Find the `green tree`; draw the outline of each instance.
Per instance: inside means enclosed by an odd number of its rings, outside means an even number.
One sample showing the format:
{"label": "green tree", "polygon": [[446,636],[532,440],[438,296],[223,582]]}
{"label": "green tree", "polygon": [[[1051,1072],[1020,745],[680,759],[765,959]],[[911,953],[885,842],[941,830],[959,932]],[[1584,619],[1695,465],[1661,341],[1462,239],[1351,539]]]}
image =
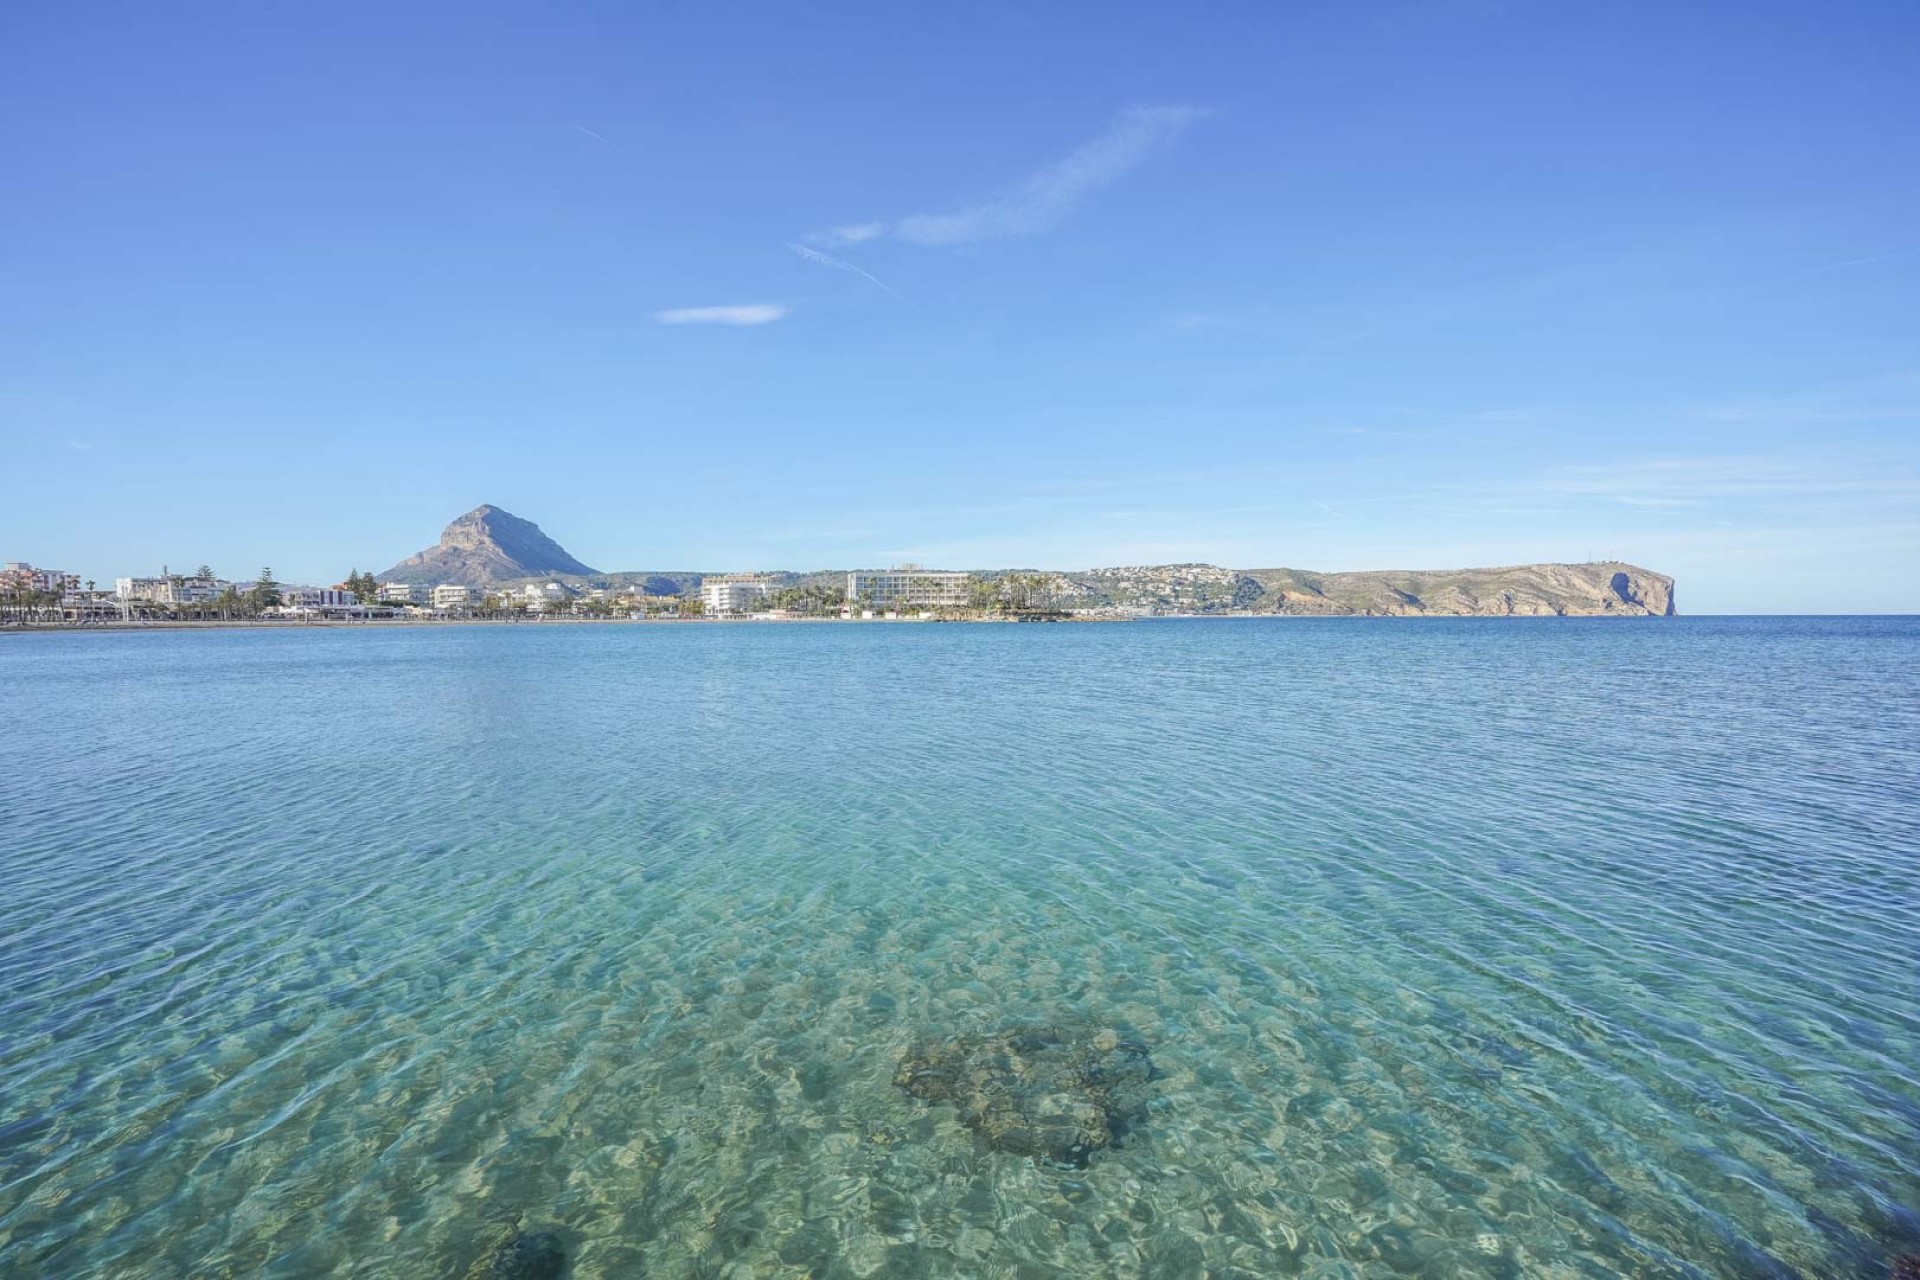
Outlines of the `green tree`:
{"label": "green tree", "polygon": [[248,597],[251,608],[256,612],[279,606],[282,599],[278,583],[274,580],[271,567],[261,567],[255,584]]}
{"label": "green tree", "polygon": [[369,605],[377,602],[378,594],[378,587],[373,575],[369,573],[363,574],[356,568],[351,570],[344,581],[344,588],[353,594],[361,605]]}

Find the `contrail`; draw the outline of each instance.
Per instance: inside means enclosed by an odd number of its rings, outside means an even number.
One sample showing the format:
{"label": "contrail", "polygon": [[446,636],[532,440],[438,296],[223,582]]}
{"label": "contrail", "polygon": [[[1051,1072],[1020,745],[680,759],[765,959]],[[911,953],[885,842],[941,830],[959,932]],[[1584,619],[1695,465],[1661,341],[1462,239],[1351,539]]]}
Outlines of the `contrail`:
{"label": "contrail", "polygon": [[810,262],[859,275],[895,299],[904,301],[898,293],[870,273],[854,264],[798,243],[790,241],[785,243],[790,250]]}
{"label": "contrail", "polygon": [[602,135],[591,129],[577,123],[573,124],[577,130],[590,137],[604,144],[610,145],[609,140]]}
{"label": "contrail", "polygon": [[1882,253],[1851,258],[1770,277],[1729,291],[1729,296],[1734,296],[1784,283],[1796,281],[1809,277],[1822,275],[1849,267],[1888,260],[1903,255],[1896,253]]}

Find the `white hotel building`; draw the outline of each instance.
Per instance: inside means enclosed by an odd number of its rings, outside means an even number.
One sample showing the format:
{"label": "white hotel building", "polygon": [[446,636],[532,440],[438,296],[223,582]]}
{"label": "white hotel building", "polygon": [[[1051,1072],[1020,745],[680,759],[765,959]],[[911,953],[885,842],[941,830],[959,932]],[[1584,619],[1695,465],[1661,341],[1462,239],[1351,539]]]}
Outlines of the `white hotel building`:
{"label": "white hotel building", "polygon": [[968,603],[968,573],[952,571],[930,571],[908,563],[888,570],[856,571],[848,573],[846,592],[849,606],[863,606],[893,609],[914,609],[962,607]]}
{"label": "white hotel building", "polygon": [[750,611],[772,591],[772,583],[766,575],[748,574],[711,575],[703,579],[700,588],[701,599],[705,612],[711,615],[726,616]]}

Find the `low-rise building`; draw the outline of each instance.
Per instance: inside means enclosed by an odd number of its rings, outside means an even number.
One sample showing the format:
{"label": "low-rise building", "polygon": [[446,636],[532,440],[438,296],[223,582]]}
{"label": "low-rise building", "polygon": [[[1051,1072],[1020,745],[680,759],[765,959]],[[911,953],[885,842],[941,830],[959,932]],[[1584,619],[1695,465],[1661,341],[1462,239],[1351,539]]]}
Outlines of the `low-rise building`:
{"label": "low-rise building", "polygon": [[379,602],[400,604],[425,603],[428,599],[428,589],[425,585],[399,582],[379,583],[378,592]]}
{"label": "low-rise building", "polygon": [[773,585],[770,576],[761,574],[725,574],[706,577],[700,585],[701,600],[705,612],[711,615],[726,616],[749,612],[772,591]]}
{"label": "low-rise building", "polygon": [[473,592],[469,587],[459,584],[438,584],[432,588],[431,603],[435,609],[458,609],[468,607],[473,601]]}
{"label": "low-rise building", "polygon": [[877,606],[885,608],[927,608],[964,607],[968,602],[968,574],[963,572],[926,570],[917,565],[903,564],[888,570],[854,571],[848,574],[846,591],[849,606]]}
{"label": "low-rise building", "polygon": [[527,584],[521,589],[520,598],[529,612],[538,613],[561,611],[560,606],[569,602],[573,594],[561,583],[551,581],[543,584]]}
{"label": "low-rise building", "polygon": [[334,587],[284,587],[280,589],[281,607],[291,610],[323,610],[353,608],[359,605],[358,597],[353,592]]}
{"label": "low-rise building", "polygon": [[122,577],[116,579],[115,594],[123,601],[139,600],[164,605],[186,605],[212,602],[233,584],[216,578],[167,574],[163,568],[163,575],[154,578]]}

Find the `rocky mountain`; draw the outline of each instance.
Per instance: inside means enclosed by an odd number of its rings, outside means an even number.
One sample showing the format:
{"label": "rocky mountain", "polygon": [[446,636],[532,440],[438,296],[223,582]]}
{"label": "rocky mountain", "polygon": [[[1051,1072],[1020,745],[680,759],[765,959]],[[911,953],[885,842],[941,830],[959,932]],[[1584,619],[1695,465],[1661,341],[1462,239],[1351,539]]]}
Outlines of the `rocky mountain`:
{"label": "rocky mountain", "polygon": [[437,584],[452,583],[476,587],[487,587],[539,576],[593,576],[599,572],[577,560],[533,523],[491,505],[482,505],[452,521],[443,531],[439,543],[405,559],[377,577],[382,581]]}

